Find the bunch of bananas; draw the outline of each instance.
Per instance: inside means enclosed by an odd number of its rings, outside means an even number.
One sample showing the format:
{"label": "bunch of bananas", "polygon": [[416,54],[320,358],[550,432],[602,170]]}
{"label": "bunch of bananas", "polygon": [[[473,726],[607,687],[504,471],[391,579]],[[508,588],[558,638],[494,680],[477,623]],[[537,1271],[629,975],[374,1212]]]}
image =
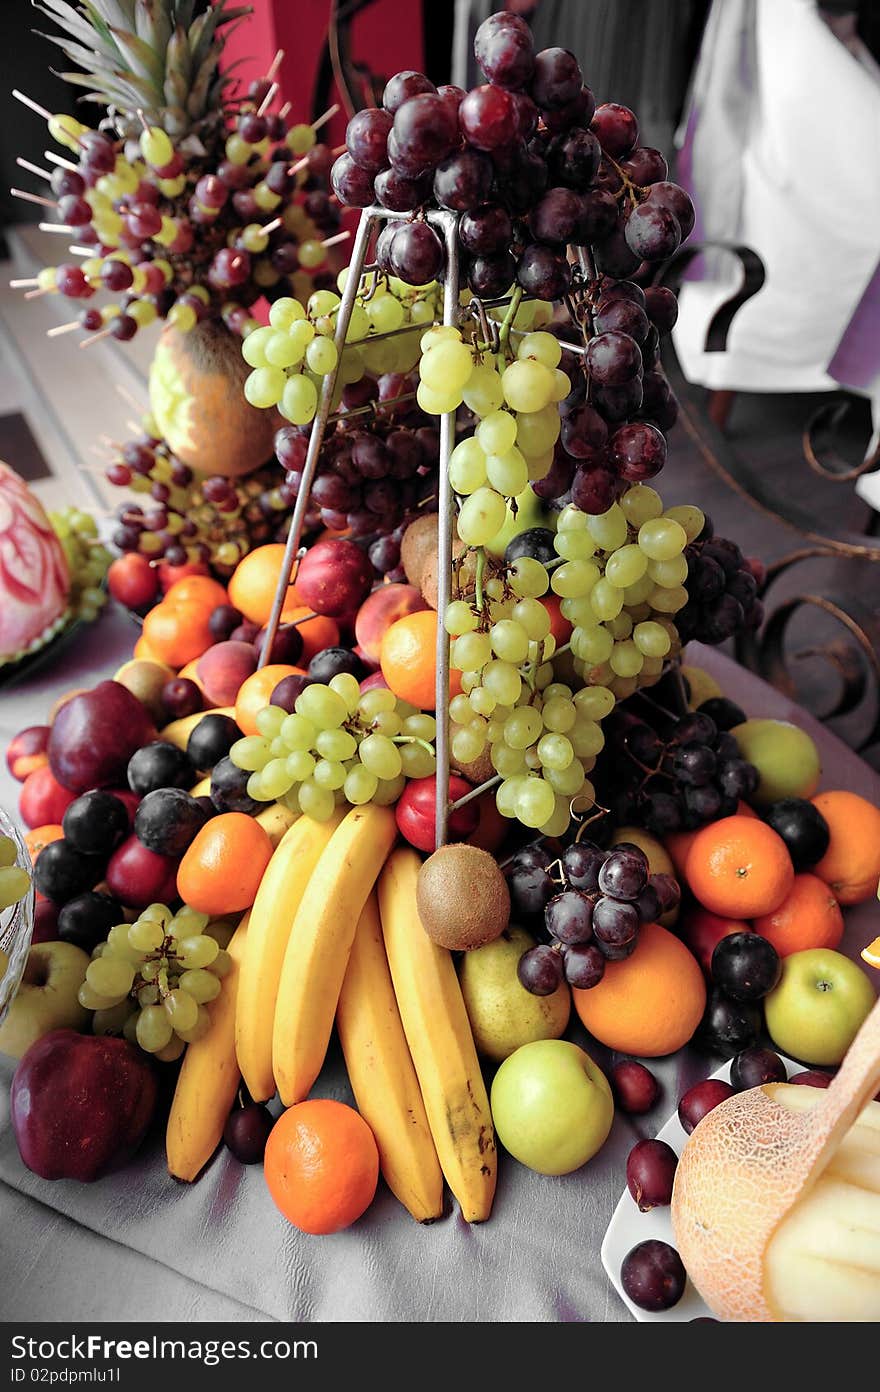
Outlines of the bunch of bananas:
{"label": "bunch of bananas", "polygon": [[393,809],[372,804],[339,811],[326,823],[302,815],[281,835],[250,912],[243,918],[227,948],[234,963],[212,1012],[211,1031],[186,1049],[166,1130],[169,1171],[178,1179],[194,1180],[216,1149],[242,1077],[254,1100],[265,1101],[278,1092],[285,1107],[305,1100],[321,1070],[335,1021],[356,1103],[375,1136],[387,1185],[417,1221],[428,1222],[442,1215],[444,1177],[468,1222],[481,1222],[490,1216],[496,1181],[496,1148],[488,1100],[453,960],[422,931],[416,906],[416,884],[421,861],[415,851],[399,847]]}

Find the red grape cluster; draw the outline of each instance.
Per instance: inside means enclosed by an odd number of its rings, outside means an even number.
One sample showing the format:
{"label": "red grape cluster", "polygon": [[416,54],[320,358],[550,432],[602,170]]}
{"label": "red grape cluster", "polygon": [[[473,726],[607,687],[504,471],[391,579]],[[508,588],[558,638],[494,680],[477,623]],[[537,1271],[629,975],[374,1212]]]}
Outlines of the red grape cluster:
{"label": "red grape cluster", "polygon": [[714,535],[711,521],[707,518],[701,535],[685,549],[688,566],[688,601],[675,617],[682,643],[693,640],[712,645],[721,643],[743,632],[760,628],[764,614],[763,604],[758,596],[767,574],[761,561],[744,557],[736,542]]}
{"label": "red grape cluster", "polygon": [[[517,976],[525,989],[536,995],[552,994],[564,979],[572,986],[589,990],[601,981],[607,961],[621,960],[631,955],[637,945],[639,927],[676,907],[681,895],[676,881],[669,876],[651,874],[645,852],[631,843],[621,843],[606,850],[584,840],[565,847],[557,861],[546,847],[538,843],[522,848],[505,868],[514,912],[528,920],[541,914],[548,941],[527,950],[520,959]],[[554,875],[554,870],[560,871],[561,887]]]}

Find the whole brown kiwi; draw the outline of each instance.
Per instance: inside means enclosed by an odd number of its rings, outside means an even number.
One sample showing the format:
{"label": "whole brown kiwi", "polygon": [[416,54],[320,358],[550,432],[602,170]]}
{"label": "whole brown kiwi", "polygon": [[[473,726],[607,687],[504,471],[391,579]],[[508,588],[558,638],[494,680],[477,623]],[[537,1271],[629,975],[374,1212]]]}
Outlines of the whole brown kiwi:
{"label": "whole brown kiwi", "polygon": [[[465,558],[461,565],[454,568],[450,590],[451,598],[454,599],[473,592],[476,567],[476,553],[470,552]],[[436,611],[438,599],[438,558],[436,550],[427,557],[423,567],[420,587],[422,595],[428,605]],[[453,561],[462,556],[466,549],[465,545],[457,539],[453,539],[452,548]]]}
{"label": "whole brown kiwi", "polygon": [[401,563],[409,582],[419,589],[426,560],[432,555],[436,557],[437,551],[437,516],[433,513],[417,517],[405,530],[401,543]]}
{"label": "whole brown kiwi", "polygon": [[442,846],[423,863],[417,880],[417,908],[425,931],[432,941],[449,950],[469,950],[495,940],[508,925],[510,914],[510,897],[507,883],[493,856],[475,846],[460,843]]}

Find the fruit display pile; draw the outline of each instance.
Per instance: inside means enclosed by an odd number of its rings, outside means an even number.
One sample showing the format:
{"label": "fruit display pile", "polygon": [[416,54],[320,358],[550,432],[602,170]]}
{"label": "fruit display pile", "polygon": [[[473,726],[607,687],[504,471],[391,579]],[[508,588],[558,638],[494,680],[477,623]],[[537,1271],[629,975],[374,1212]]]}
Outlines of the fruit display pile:
{"label": "fruit display pile", "polygon": [[[169,1176],[190,1184],[221,1163],[261,1167],[267,1212],[314,1236],[349,1229],[372,1205],[380,1180],[418,1223],[441,1219],[453,1199],[465,1223],[487,1223],[508,1167],[583,1178],[622,1116],[649,1117],[663,1097],[651,1064],[687,1048],[730,1070],[691,1085],[677,1102],[685,1146],[640,1139],[619,1178],[642,1213],[669,1208],[675,1244],[646,1237],[622,1261],[620,1286],[639,1311],[674,1310],[689,1284],[725,1320],[880,1317],[876,1198],[880,1185],[880,1008],[869,967],[880,966],[880,939],[856,962],[840,951],[847,908],[876,899],[880,874],[880,807],[834,784],[810,735],[793,722],[753,717],[691,659],[690,641],[717,644],[761,623],[762,571],[693,504],[664,501],[657,485],[676,411],[658,356],[677,307],[655,273],[692,230],[693,208],[625,106],[595,103],[573,54],[555,47],[535,54],[528,25],[506,12],[481,24],[474,49],[487,81],[466,94],[409,71],[390,79],[380,106],[356,113],[331,175],[339,201],[390,213],[370,259],[306,289],[257,244],[259,230],[228,231],[248,197],[269,218],[297,177],[285,164],[315,137],[270,115],[270,83],[250,90],[230,130],[205,116],[204,143],[224,141],[222,161],[185,193],[193,241],[180,255],[209,257],[207,306],[237,298],[213,264],[252,255],[265,313],[242,291],[233,375],[243,437],[273,440],[277,465],[201,470],[159,427],[122,447],[107,477],[138,495],[120,509],[109,593],[144,619],[132,656],[107,680],[68,693],[7,746],[36,886],[33,940],[21,986],[0,1026],[0,1051],[14,1059],[11,1122],[23,1163],[41,1178],[93,1181],[125,1165],[160,1122]],[[111,178],[169,179],[163,139],[177,138],[171,110],[123,131]],[[439,214],[454,218],[463,286],[454,323],[440,323],[450,273]],[[873,1244],[856,1248],[827,1207],[841,1175]],[[335,1037],[355,1104],[315,1096]],[[829,1242],[839,1282],[791,1274],[798,1254]],[[743,1199],[753,1162],[767,1169],[768,1228]],[[452,573],[441,572],[443,523],[452,531]],[[324,430],[314,472],[306,465],[314,430]],[[437,515],[447,469],[453,515]],[[108,1089],[120,1105],[94,1120]]]}

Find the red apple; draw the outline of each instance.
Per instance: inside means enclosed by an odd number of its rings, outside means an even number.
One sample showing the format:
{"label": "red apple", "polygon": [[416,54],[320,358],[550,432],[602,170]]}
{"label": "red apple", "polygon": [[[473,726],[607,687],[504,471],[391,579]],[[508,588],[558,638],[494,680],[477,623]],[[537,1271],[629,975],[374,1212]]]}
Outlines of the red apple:
{"label": "red apple", "polygon": [[303,605],[307,605],[316,613],[335,617],[356,609],[363,603],[371,588],[376,573],[365,551],[350,540],[339,538],[319,541],[308,550],[300,565],[296,578],[296,591]]}
{"label": "red apple", "polygon": [[[435,815],[436,778],[432,776],[408,781],[395,809],[398,828],[406,840],[417,849],[426,852],[434,852],[436,820]],[[448,833],[450,841],[462,841],[470,837],[479,824],[480,815],[476,799],[449,814]],[[472,786],[459,776],[452,774],[449,781],[449,800],[455,801],[471,791]]]}
{"label": "red apple", "polygon": [[177,898],[176,881],[178,859],[152,852],[133,835],[120,845],[110,858],[105,875],[105,880],[110,893],[126,907],[141,909],[152,903],[168,903]]}
{"label": "red apple", "polygon": [[111,563],[107,573],[107,585],[112,597],[128,608],[144,612],[153,604],[159,592],[159,578],[155,569],[146,557],[136,552],[132,552],[118,558]]}
{"label": "red apple", "polygon": [[162,560],[157,567],[160,585],[163,595],[167,593],[171,586],[179,580],[195,575],[210,576],[211,572],[207,564],[203,562],[186,562],[175,567]]}
{"label": "red apple", "polygon": [[61,823],[65,811],[76,795],[58,781],[48,766],[43,766],[30,773],[24,781],[19,798],[19,812],[22,820],[28,828]]}
{"label": "red apple", "polygon": [[140,796],[127,787],[123,788],[118,788],[114,787],[106,790],[125,804],[129,817],[129,828],[133,828],[135,814],[138,806],[141,800]]}
{"label": "red apple", "polygon": [[23,1163],[43,1179],[73,1179],[89,1183],[126,1163],[141,1145],[153,1115],[158,1090],[152,1066],[137,1048],[122,1038],[80,1034],[68,1028],[49,1032],[30,1046],[19,1062],[13,1078],[10,1098],[12,1126]]}
{"label": "red apple", "polygon": [[378,665],[382,638],[389,627],[401,617],[429,608],[419,590],[409,584],[393,583],[381,586],[368,595],[359,609],[355,623],[355,633],[358,644],[368,662],[373,666]]}
{"label": "red apple", "polygon": [[700,907],[696,907],[684,914],[678,926],[682,939],[697,959],[706,977],[711,979],[711,960],[714,949],[720,939],[734,933],[752,931],[750,924],[743,920],[723,918]]}
{"label": "red apple", "polygon": [[58,917],[62,906],[40,895],[35,902],[32,936],[31,940],[32,944],[57,940],[58,935],[57,930]]}
{"label": "red apple", "polygon": [[389,689],[388,684],[381,670],[377,670],[360,682],[360,690],[363,692],[375,688],[382,688]]}
{"label": "red apple", "polygon": [[46,752],[50,730],[48,724],[28,727],[18,732],[9,743],[6,752],[6,760],[9,771],[16,780],[23,782],[29,774],[39,768],[46,766],[48,759]]}
{"label": "red apple", "polygon": [[126,782],[126,767],[131,756],[138,748],[156,739],[156,731],[148,712],[141,702],[120,683],[111,680],[99,683],[94,689],[72,696],[59,710],[53,723],[48,745],[49,765],[54,775],[63,786],[78,794],[93,788]]}

